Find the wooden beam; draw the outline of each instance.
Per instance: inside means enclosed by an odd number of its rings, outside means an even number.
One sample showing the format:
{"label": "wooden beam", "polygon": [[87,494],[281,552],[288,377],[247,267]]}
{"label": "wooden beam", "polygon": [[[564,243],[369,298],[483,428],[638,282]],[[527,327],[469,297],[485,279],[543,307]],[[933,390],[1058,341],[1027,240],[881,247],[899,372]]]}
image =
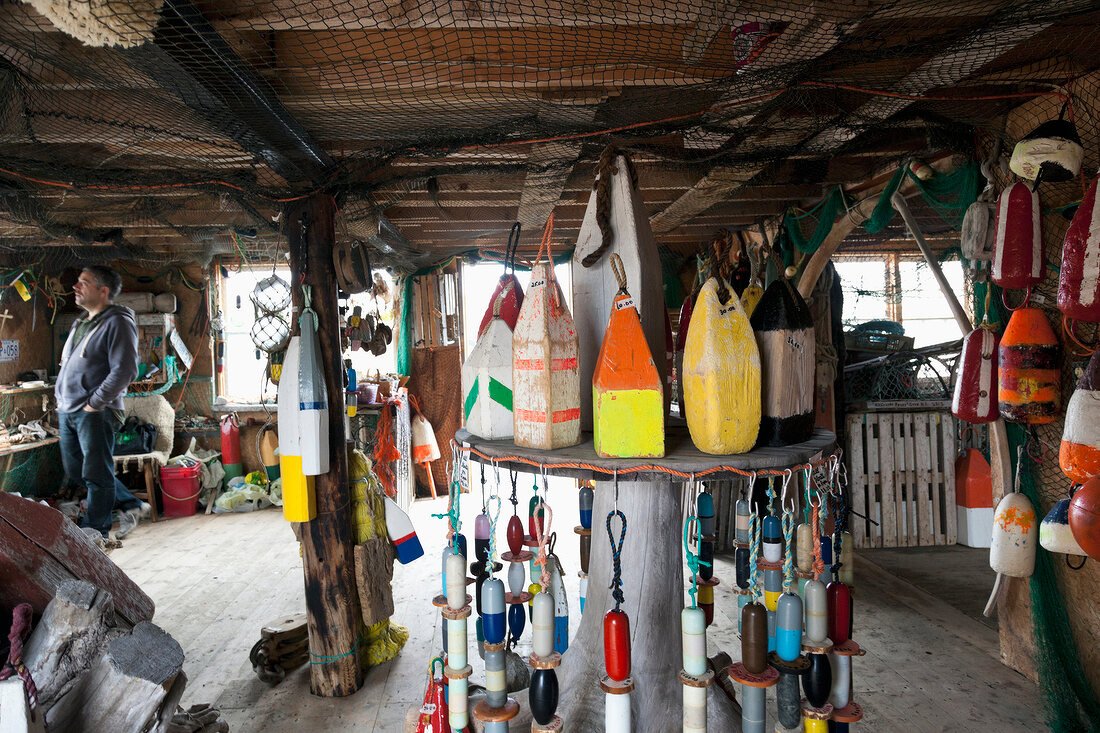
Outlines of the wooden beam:
{"label": "wooden beam", "polygon": [[344,425],[343,375],[336,282],[331,253],[335,240],[335,205],[331,196],[321,193],[288,206],[285,215],[294,283],[304,276],[306,285],[312,286],[312,308],[316,311],[321,360],[329,402],[329,473],[314,478],[318,513],[314,520],[300,524],[311,662],[310,667],[311,693],[324,697],[344,697],[359,689],[364,679],[359,660],[361,614],[355,576],[353,526]]}

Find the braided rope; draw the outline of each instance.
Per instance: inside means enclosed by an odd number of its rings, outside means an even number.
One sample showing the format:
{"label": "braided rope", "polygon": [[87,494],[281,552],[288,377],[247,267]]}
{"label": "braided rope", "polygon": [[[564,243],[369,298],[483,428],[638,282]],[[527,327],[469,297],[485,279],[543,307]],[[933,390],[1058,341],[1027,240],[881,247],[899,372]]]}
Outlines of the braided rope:
{"label": "braided rope", "polygon": [[[616,509],[608,513],[606,520],[606,527],[612,552],[613,570],[613,576],[609,587],[612,591],[612,595],[615,600],[615,611],[619,610],[621,604],[624,600],[624,595],[622,589],[621,564],[621,553],[627,527],[627,519],[621,510]],[[611,526],[612,517],[617,517],[621,520],[621,527],[618,545],[616,546]]]}
{"label": "braided rope", "polygon": [[683,539],[686,562],[692,575],[692,583],[688,590],[691,600],[691,607],[696,609],[697,605],[696,598],[698,583],[698,574],[700,566],[706,566],[710,567],[713,563],[702,560],[698,552],[694,552],[690,549],[691,527],[693,522],[696,526],[696,532],[700,531],[698,519],[695,515],[690,515],[686,521],[684,527]]}
{"label": "braided rope", "polygon": [[37,707],[38,699],[38,694],[36,685],[22,658],[24,638],[30,633],[32,623],[33,609],[29,603],[21,603],[14,609],[12,625],[8,637],[10,648],[6,663],[0,669],[0,681],[9,679],[13,674],[17,674],[22,681],[31,711]]}
{"label": "braided rope", "polygon": [[793,540],[794,514],[793,510],[783,512],[782,519],[782,526],[784,538],[784,553],[783,569],[784,579],[783,584],[784,592],[789,593],[793,579]]}
{"label": "braided rope", "polygon": [[750,586],[753,591],[752,597],[755,599],[759,596],[759,571],[758,564],[760,537],[760,522],[758,514],[755,508],[750,508],[750,540],[749,544],[750,554]]}
{"label": "braided rope", "polygon": [[813,569],[815,579],[819,579],[825,568],[821,553],[821,525],[819,519],[819,512],[820,500],[815,501],[811,500],[812,516],[812,522],[813,552],[814,558]]}
{"label": "braided rope", "polygon": [[490,507],[495,498],[495,511],[488,513],[490,524],[489,551],[487,567],[487,571],[492,575],[497,555],[497,533],[496,529],[501,510],[502,502],[499,494],[494,494],[490,499]]}
{"label": "braided rope", "polygon": [[[550,574],[547,549],[546,548],[550,526],[552,519],[552,511],[549,505],[541,500],[536,509],[535,529],[538,549],[538,556],[534,563],[541,568],[540,577],[540,583],[543,589],[549,591],[550,587]],[[537,513],[541,510],[543,517],[543,522],[539,522]]]}

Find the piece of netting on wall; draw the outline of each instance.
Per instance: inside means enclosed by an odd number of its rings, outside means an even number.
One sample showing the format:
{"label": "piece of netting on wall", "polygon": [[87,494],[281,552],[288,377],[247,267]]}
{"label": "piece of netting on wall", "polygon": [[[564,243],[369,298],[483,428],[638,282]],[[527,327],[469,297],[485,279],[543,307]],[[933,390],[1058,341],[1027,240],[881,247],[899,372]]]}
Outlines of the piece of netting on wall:
{"label": "piece of netting on wall", "polygon": [[[144,243],[140,219],[176,232],[190,242],[211,242],[232,226],[276,232],[274,217],[286,200],[322,188],[340,192],[341,203],[366,233],[378,231],[378,216],[410,189],[430,189],[442,174],[476,172],[525,174],[532,197],[561,190],[553,172],[566,160],[594,161],[610,141],[697,177],[718,164],[756,184],[858,180],[869,170],[837,159],[837,154],[875,152],[878,163],[930,149],[972,150],[974,127],[996,134],[989,120],[1093,67],[1098,49],[1094,4],[1081,0],[1053,4],[1022,0],[994,2],[977,15],[949,0],[920,3],[812,4],[791,0],[746,6],[699,0],[560,0],[380,2],[264,0],[158,0],[61,3],[0,4],[0,247],[71,239],[86,248]],[[120,215],[134,225],[115,232]]]}

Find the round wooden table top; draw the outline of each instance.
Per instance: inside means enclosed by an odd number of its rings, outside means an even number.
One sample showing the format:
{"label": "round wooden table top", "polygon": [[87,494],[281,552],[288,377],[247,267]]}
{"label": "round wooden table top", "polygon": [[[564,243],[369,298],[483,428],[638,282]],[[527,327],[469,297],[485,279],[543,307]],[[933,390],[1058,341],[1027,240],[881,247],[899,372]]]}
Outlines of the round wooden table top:
{"label": "round wooden table top", "polygon": [[[836,438],[832,432],[816,428],[812,437],[806,442],[783,447],[759,447],[747,453],[728,455],[711,455],[698,450],[690,439],[686,426],[671,425],[666,428],[666,455],[662,458],[637,458],[623,459],[601,458],[596,454],[591,433],[582,433],[582,442],[575,446],[548,451],[520,447],[510,440],[489,440],[474,436],[462,427],[456,432],[455,440],[464,447],[473,448],[481,454],[469,453],[473,460],[520,472],[540,473],[539,466],[545,466],[548,474],[582,479],[611,480],[616,472],[621,479],[629,481],[684,481],[694,473],[699,480],[726,480],[741,476],[728,468],[747,471],[777,470],[813,462],[830,453],[836,445]],[[683,473],[684,477],[669,474],[660,468],[670,469]],[[713,470],[721,466],[728,470]]]}

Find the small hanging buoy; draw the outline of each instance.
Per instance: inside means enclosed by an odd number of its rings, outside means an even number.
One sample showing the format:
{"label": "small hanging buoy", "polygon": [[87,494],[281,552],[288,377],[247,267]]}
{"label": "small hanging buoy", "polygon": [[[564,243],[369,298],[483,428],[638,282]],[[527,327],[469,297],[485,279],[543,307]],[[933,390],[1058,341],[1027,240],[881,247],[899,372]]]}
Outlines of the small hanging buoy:
{"label": "small hanging buoy", "polygon": [[303,474],[300,437],[298,389],[297,377],[300,348],[300,337],[294,336],[289,342],[283,364],[285,372],[294,377],[280,380],[278,395],[278,428],[280,452],[279,456],[280,472],[282,479],[283,511],[285,520],[293,522],[306,522],[316,517],[316,504],[314,490],[314,478]]}
{"label": "small hanging buoy", "polygon": [[816,360],[816,346],[813,320],[807,305],[790,281],[784,278],[772,283],[767,289],[755,309],[750,321],[759,350],[762,378],[762,414],[757,444],[765,446],[781,447],[810,440],[814,426],[814,387]]}
{"label": "small hanging buoy", "polygon": [[403,564],[407,564],[422,556],[424,552],[422,545],[408,516],[394,501],[387,496],[382,496],[385,505],[387,533],[394,546],[398,561]]}
{"label": "small hanging buoy", "polygon": [[1090,359],[1067,404],[1059,453],[1059,461],[1062,471],[1072,482],[1083,483],[1100,473],[1100,349]]}
{"label": "small hanging buoy", "polygon": [[1073,535],[1082,549],[1093,559],[1100,559],[1100,477],[1094,477],[1085,482],[1074,494],[1070,502],[1068,513],[1070,527]]}
{"label": "small hanging buoy", "polygon": [[1033,505],[1022,493],[1009,493],[999,502],[994,515],[994,523],[990,551],[990,566],[996,572],[1002,575],[1013,577],[1030,577],[1034,571],[1035,553],[1038,536],[1038,522]]}
{"label": "small hanging buoy", "polygon": [[623,681],[630,676],[631,670],[630,638],[629,619],[626,613],[620,609],[611,609],[605,614],[603,624],[605,665],[607,674],[612,680]]}
{"label": "small hanging buoy", "polygon": [[1065,498],[1056,503],[1040,524],[1039,533],[1040,546],[1050,552],[1081,556],[1088,555],[1074,537],[1069,522],[1070,499]]}
{"label": "small hanging buoy", "polygon": [[789,592],[784,592],[780,597],[777,604],[776,621],[776,653],[782,660],[790,662],[795,660],[800,656],[803,621],[803,606],[801,598],[796,594]]}
{"label": "small hanging buoy", "polygon": [[1042,281],[1046,269],[1040,225],[1040,196],[1021,181],[1006,188],[999,197],[991,273],[992,281],[1004,289],[1024,289],[1033,287]]}
{"label": "small hanging buoy", "polygon": [[1100,322],[1100,209],[1097,192],[1100,176],[1092,183],[1073,217],[1063,242],[1057,299],[1058,307],[1068,321]]}
{"label": "small hanging buoy", "polygon": [[499,644],[504,641],[506,629],[505,593],[503,582],[499,579],[494,577],[485,581],[482,591],[483,603],[483,613],[481,614],[486,644]]}
{"label": "small hanging buoy", "polygon": [[1047,424],[1057,419],[1060,411],[1060,374],[1061,348],[1043,312],[1039,308],[1026,307],[1014,311],[1002,336],[999,348],[998,397],[1000,413],[1007,420],[1029,424]]}
{"label": "small hanging buoy", "polygon": [[767,613],[765,607],[755,602],[751,602],[742,609],[741,637],[742,643],[742,663],[748,672],[754,674],[762,674],[767,666],[767,638],[768,634]]}
{"label": "small hanging buoy", "polygon": [[955,481],[958,543],[969,547],[989,548],[994,510],[992,494],[992,479],[990,466],[981,451],[967,446],[955,462]]}
{"label": "small hanging buoy", "polygon": [[992,422],[999,417],[998,400],[998,339],[995,332],[988,328],[979,328],[972,331],[965,337],[957,366],[957,377],[954,390],[951,411],[956,417],[969,423],[980,424]]}
{"label": "small hanging buoy", "polygon": [[1057,119],[1042,123],[1020,140],[1015,146],[1009,164],[1010,170],[1022,178],[1036,182],[1036,189],[1041,181],[1062,182],[1071,180],[1080,173],[1084,157],[1084,151],[1075,125],[1061,116]]}
{"label": "small hanging buoy", "polygon": [[319,339],[316,327],[316,314],[310,307],[310,289],[307,285],[304,290],[305,307],[300,318],[300,346],[297,396],[299,403],[299,433],[303,472],[307,477],[329,473],[329,436],[328,401],[327,389],[321,364]]}

